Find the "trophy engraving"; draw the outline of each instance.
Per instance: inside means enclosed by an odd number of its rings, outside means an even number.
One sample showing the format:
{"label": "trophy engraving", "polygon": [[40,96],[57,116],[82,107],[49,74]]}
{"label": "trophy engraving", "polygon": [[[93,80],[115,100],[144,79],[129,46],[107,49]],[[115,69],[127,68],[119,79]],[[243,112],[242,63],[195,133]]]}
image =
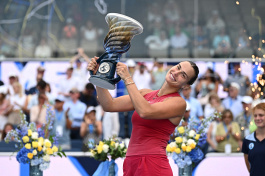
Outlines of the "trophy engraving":
{"label": "trophy engraving", "polygon": [[91,74],[89,81],[93,84],[100,87],[113,90],[115,88],[115,84],[119,82],[122,79],[118,76],[114,79],[116,67],[117,62],[119,62],[121,55],[129,50],[130,46],[130,42],[134,36],[139,34],[143,32],[143,28],[141,24],[137,21],[127,16],[120,14],[114,13],[110,13],[106,15],[105,19],[109,27],[109,31],[103,41],[103,45],[105,52],[97,61],[99,63],[99,67],[96,73],[90,72]]}

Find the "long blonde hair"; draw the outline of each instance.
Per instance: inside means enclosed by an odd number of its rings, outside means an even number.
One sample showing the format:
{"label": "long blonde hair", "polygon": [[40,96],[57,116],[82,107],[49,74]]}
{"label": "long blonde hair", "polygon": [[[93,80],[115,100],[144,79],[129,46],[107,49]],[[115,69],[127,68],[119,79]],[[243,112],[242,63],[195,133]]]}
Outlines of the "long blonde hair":
{"label": "long blonde hair", "polygon": [[22,97],[23,96],[22,85],[18,82],[14,82],[12,86],[14,87],[17,86],[19,90],[19,97]]}

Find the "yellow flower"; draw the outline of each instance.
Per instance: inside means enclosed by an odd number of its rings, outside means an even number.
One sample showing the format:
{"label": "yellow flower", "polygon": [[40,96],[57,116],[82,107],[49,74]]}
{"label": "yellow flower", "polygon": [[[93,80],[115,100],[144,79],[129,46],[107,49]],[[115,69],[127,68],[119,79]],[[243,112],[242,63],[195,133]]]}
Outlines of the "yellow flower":
{"label": "yellow flower", "polygon": [[51,148],[47,148],[46,153],[50,155],[54,154],[53,153],[53,150]]}
{"label": "yellow flower", "polygon": [[38,145],[41,146],[42,146],[44,141],[43,137],[39,137],[41,138],[38,138]]}
{"label": "yellow flower", "polygon": [[37,141],[33,141],[32,144],[33,149],[34,148],[38,148],[38,142]]}
{"label": "yellow flower", "polygon": [[35,150],[34,149],[32,153],[34,154],[32,155],[37,155],[37,151]]}
{"label": "yellow flower", "polygon": [[31,136],[32,134],[32,130],[29,129],[28,132],[28,136]]}
{"label": "yellow flower", "polygon": [[28,142],[25,146],[26,149],[31,149],[31,144],[29,143]]}
{"label": "yellow flower", "polygon": [[182,126],[177,129],[180,134],[183,134],[185,131],[184,127]]}
{"label": "yellow flower", "polygon": [[176,148],[175,151],[178,155],[181,151],[180,148]]}
{"label": "yellow flower", "polygon": [[186,152],[188,152],[188,153],[192,150],[190,146],[187,146],[186,148]]}
{"label": "yellow flower", "polygon": [[195,138],[193,139],[198,140],[199,140],[200,136],[200,134],[196,134]]}
{"label": "yellow flower", "polygon": [[99,145],[97,148],[98,153],[100,154],[101,153],[103,149],[103,145]]}
{"label": "yellow flower", "polygon": [[40,152],[42,149],[42,147],[40,146],[38,146],[37,150]]}
{"label": "yellow flower", "polygon": [[58,152],[58,150],[57,146],[53,146],[52,149],[53,152]]}
{"label": "yellow flower", "polygon": [[168,152],[171,152],[171,148],[169,144],[168,144],[166,148],[167,153]]}
{"label": "yellow flower", "polygon": [[28,153],[27,156],[30,160],[31,159],[33,158],[33,154],[32,153]]}
{"label": "yellow flower", "polygon": [[176,137],[175,139],[176,143],[182,143],[182,141],[183,141],[181,137]]}
{"label": "yellow flower", "polygon": [[99,146],[103,146],[104,144],[101,140],[99,143]]}
{"label": "yellow flower", "polygon": [[184,144],[183,143],[181,147],[184,152],[186,151],[186,145]]}
{"label": "yellow flower", "polygon": [[110,145],[113,147],[115,146],[115,142],[113,141],[112,140]]}
{"label": "yellow flower", "polygon": [[44,142],[44,146],[47,146],[45,147],[50,148],[52,144],[51,143],[48,139],[45,139]]}
{"label": "yellow flower", "polygon": [[193,149],[197,146],[196,145],[195,143],[191,143],[190,145],[191,149]]}
{"label": "yellow flower", "polygon": [[28,136],[24,136],[22,139],[24,143],[30,142],[29,141],[29,137]]}

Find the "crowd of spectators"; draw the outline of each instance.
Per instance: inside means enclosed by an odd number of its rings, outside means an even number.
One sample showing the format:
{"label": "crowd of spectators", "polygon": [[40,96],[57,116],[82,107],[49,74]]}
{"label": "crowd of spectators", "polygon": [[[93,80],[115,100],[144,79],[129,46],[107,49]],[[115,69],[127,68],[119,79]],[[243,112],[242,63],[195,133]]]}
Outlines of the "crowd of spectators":
{"label": "crowd of spectators", "polygon": [[[201,56],[195,53],[203,51],[209,54],[202,57],[237,57],[237,53],[243,50],[251,50],[243,57],[251,57],[258,50],[260,41],[264,40],[265,25],[262,26],[261,34],[257,32],[249,31],[246,26],[229,26],[230,22],[219,8],[208,10],[206,15],[202,16],[199,13],[198,20],[196,23],[186,15],[187,13],[182,7],[181,2],[171,0],[164,2],[157,0],[147,6],[145,11],[139,20],[137,14],[130,14],[142,23],[145,29],[142,37],[137,40],[138,46],[146,47],[146,51],[141,49],[141,57],[160,57],[160,54],[155,55],[151,54],[153,50],[166,51],[163,57],[179,57],[171,53],[171,49],[187,50],[185,57],[199,57]],[[108,31],[107,26],[103,17],[90,8],[80,12],[83,8],[82,3],[86,2],[82,2],[75,4],[70,3],[62,4],[59,7],[68,9],[67,13],[62,9],[66,21],[57,21],[53,18],[48,31],[42,22],[29,22],[23,33],[19,33],[20,30],[17,30],[17,34],[12,38],[17,38],[17,45],[13,44],[8,37],[0,39],[0,53],[8,57],[14,57],[21,56],[35,58],[63,57],[67,54],[73,54],[75,48],[82,47],[88,52],[91,57],[104,51],[102,44],[104,38]],[[8,31],[8,27],[3,26],[4,31]],[[46,31],[53,33],[47,35]],[[204,10],[199,7],[200,12]],[[134,57],[133,51],[130,55]],[[247,23],[241,21],[240,24]],[[102,18],[100,21],[98,18]]]}

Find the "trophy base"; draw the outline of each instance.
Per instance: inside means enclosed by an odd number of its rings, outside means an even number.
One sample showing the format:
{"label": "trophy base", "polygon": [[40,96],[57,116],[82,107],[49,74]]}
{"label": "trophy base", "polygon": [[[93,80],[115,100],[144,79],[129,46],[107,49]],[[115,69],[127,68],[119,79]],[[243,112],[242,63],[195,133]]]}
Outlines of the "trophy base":
{"label": "trophy base", "polygon": [[115,89],[115,85],[111,83],[107,80],[103,78],[92,76],[91,76],[89,80],[92,84],[102,88],[113,90]]}

